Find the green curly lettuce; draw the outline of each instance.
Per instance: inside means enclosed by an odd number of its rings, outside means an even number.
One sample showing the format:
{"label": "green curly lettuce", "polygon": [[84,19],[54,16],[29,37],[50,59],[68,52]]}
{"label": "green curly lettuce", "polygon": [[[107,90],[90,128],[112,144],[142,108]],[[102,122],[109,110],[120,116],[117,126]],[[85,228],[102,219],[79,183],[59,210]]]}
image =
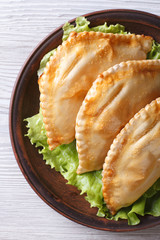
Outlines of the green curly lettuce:
{"label": "green curly lettuce", "polygon": [[106,22],[102,25],[97,26],[95,27],[91,27],[89,26],[90,22],[84,17],[78,17],[76,20],[76,24],[75,26],[67,22],[63,27],[63,32],[64,30],[62,41],[63,39],[63,41],[67,39],[69,35],[72,31],[78,32],[89,31],[99,32],[108,33],[118,33],[123,34],[128,32],[125,32],[125,28],[124,26],[119,24],[113,25],[108,26]]}
{"label": "green curly lettuce", "polygon": [[[34,145],[41,148],[38,148],[39,153],[43,155],[43,159],[45,160],[47,165],[49,165],[57,171],[59,171],[68,182],[68,183],[77,187],[81,192],[81,194],[86,193],[86,199],[90,204],[91,207],[97,207],[98,209],[97,215],[100,217],[105,217],[108,219],[112,219],[116,220],[123,219],[127,219],[129,225],[135,225],[140,223],[139,215],[144,216],[145,214],[149,214],[153,216],[160,216],[160,179],[157,180],[150,189],[146,192],[134,203],[130,206],[125,208],[120,209],[115,216],[112,216],[106,206],[103,199],[102,188],[102,171],[96,171],[85,173],[81,175],[77,175],[76,172],[78,165],[78,155],[76,149],[76,144],[75,140],[69,144],[59,146],[54,150],[50,152],[47,142],[46,131],[44,126],[43,119],[41,112],[40,113],[30,118],[26,119],[27,123],[28,133],[26,134],[29,138],[32,144],[36,144]],[[69,24],[71,23],[66,23],[63,28],[64,33],[63,40],[66,40],[72,30],[78,32],[87,31],[94,31],[118,33],[122,33],[126,34],[124,26],[119,24],[107,26],[106,22],[103,25],[95,27],[89,27],[90,22],[83,17],[79,17],[76,21],[76,26]],[[152,49],[148,55],[148,59],[160,59],[160,44],[153,42]],[[41,61],[40,66],[38,73],[39,77],[43,72],[44,68],[49,59],[53,54],[55,50],[53,50],[45,55]]]}
{"label": "green curly lettuce", "polygon": [[160,44],[155,42],[156,41],[153,41],[152,48],[150,52],[148,53],[147,58],[150,59],[160,59]]}

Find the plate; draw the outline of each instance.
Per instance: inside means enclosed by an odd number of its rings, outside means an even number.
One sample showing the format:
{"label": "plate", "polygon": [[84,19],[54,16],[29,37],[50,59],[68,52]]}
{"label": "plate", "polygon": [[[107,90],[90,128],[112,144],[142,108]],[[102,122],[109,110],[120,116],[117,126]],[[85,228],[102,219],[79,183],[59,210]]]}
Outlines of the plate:
{"label": "plate", "polygon": [[[84,199],[84,195],[80,195],[78,190],[74,186],[66,185],[66,181],[59,173],[47,166],[38,153],[37,149],[31,144],[28,138],[24,136],[27,131],[25,124],[24,119],[38,113],[39,109],[39,93],[37,81],[37,69],[38,71],[40,61],[45,54],[58,46],[61,42],[63,31],[62,33],[62,26],[54,31],[37,46],[27,60],[24,65],[17,79],[12,95],[10,106],[10,116],[9,120],[10,126],[10,133],[11,141],[14,153],[20,168],[27,181],[38,195],[51,207],[66,217],[76,222],[86,226],[102,230],[117,231],[131,231],[151,227],[160,223],[160,217],[145,216],[141,218],[141,223],[136,226],[128,226],[127,221],[126,220],[112,221],[102,218],[96,216],[97,208],[90,208],[89,203]],[[107,10],[90,13],[84,16],[91,22],[91,26],[102,25],[105,21],[109,24],[114,24],[119,23],[125,26],[127,31],[138,34],[143,34],[152,36],[157,42],[160,42],[160,17],[149,13],[132,10]],[[75,19],[74,19],[69,22],[74,23]]]}

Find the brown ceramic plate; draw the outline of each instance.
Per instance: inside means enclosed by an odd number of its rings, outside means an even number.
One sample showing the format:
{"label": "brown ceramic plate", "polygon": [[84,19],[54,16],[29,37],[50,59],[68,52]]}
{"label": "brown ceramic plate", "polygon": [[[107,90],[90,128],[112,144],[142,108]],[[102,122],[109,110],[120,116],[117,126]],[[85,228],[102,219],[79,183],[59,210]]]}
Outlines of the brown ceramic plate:
{"label": "brown ceramic plate", "polygon": [[[33,189],[44,201],[54,209],[71,220],[90,227],[103,230],[118,231],[129,231],[147,228],[156,225],[160,223],[160,217],[145,216],[141,218],[141,223],[136,226],[128,226],[126,219],[117,222],[115,221],[109,221],[104,218],[100,218],[96,216],[97,208],[90,208],[89,203],[84,199],[84,195],[80,196],[79,191],[74,187],[66,184],[66,180],[57,172],[45,164],[35,147],[31,145],[28,138],[24,136],[27,131],[25,124],[24,119],[38,113],[39,109],[39,93],[37,81],[37,69],[38,71],[40,61],[45,54],[56,47],[61,44],[62,34],[62,30],[61,26],[50,34],[32,53],[24,65],[17,79],[12,96],[10,108],[10,133],[12,145],[17,161],[22,172]],[[91,23],[92,26],[103,24],[105,21],[109,24],[114,24],[119,23],[125,26],[127,31],[138,34],[143,34],[152,36],[157,42],[160,42],[160,17],[144,12],[129,10],[103,10],[105,11],[96,12],[85,15]],[[73,23],[75,19],[69,22]]]}

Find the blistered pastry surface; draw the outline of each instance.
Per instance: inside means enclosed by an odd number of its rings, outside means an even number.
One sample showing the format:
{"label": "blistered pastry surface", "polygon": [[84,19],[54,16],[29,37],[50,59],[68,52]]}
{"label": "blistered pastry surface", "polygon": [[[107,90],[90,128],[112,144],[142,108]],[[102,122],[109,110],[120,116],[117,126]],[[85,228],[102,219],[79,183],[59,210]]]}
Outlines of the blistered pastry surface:
{"label": "blistered pastry surface", "polygon": [[125,125],[134,115],[137,112],[147,104],[156,98],[160,96],[160,60],[145,60],[141,61],[133,61],[123,62],[112,67],[102,74],[100,74],[89,91],[83,103],[77,116],[76,125],[76,132],[77,148],[79,159],[79,166],[77,171],[79,174],[90,171],[102,169],[103,163],[111,144],[116,136]]}
{"label": "blistered pastry surface", "polygon": [[48,142],[50,149],[54,149],[58,145],[71,142],[75,137],[75,124],[77,113],[86,94],[99,73],[107,69],[117,63],[131,59],[146,59],[146,53],[150,51],[152,43],[152,38],[141,35],[136,35],[132,34],[128,35],[114,34],[109,34],[90,32],[77,33],[73,32],[69,37],[62,45],[58,47],[55,53],[47,64],[43,74],[39,80],[40,98],[40,105],[42,109],[43,118],[47,132]]}
{"label": "blistered pastry surface", "polygon": [[139,111],[129,122],[122,130],[117,136],[113,142],[104,163],[103,170],[103,193],[104,199],[106,203],[112,214],[115,214],[120,208],[125,207],[130,205],[138,199],[144,192],[150,188],[153,184],[160,176],[160,106],[160,98],[158,98]]}

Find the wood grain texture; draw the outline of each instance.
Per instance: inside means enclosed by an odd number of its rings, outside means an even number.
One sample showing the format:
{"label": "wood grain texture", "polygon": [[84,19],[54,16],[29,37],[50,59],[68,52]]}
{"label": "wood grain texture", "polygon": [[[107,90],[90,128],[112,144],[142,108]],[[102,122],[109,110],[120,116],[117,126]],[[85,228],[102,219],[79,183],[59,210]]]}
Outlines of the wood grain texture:
{"label": "wood grain texture", "polygon": [[136,232],[126,233],[117,233],[105,232],[88,228],[75,223],[67,219],[56,212],[46,205],[32,190],[22,175],[17,164],[11,148],[8,126],[8,115],[9,105],[12,89],[19,71],[26,58],[37,44],[49,33],[57,27],[67,21],[77,16],[90,12],[104,9],[121,8],[136,9],[150,12],[159,15],[160,2],[157,0],[150,1],[150,0],[131,1],[123,0],[119,1],[113,0],[87,0],[69,0],[53,1],[49,0],[41,1],[31,0],[27,1],[23,0],[0,0],[0,91],[0,157],[0,239],[5,240],[34,239],[32,240],[61,239],[82,239],[87,240],[91,239],[95,240],[100,239],[119,240],[126,239],[130,240],[135,238],[139,240],[144,239],[160,239],[160,226]]}

